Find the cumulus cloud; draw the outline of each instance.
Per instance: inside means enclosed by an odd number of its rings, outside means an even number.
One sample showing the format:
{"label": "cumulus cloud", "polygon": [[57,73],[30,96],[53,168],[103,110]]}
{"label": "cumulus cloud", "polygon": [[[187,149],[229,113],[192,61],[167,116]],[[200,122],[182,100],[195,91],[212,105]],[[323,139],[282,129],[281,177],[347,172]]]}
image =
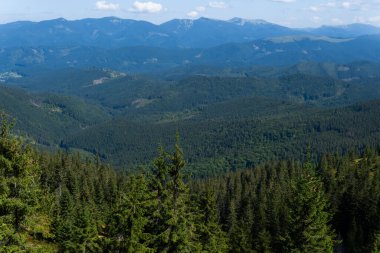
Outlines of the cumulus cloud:
{"label": "cumulus cloud", "polygon": [[202,6],[199,6],[194,9],[196,10],[193,10],[187,13],[187,16],[191,18],[195,18],[199,16],[201,12],[205,12],[206,11],[206,7]]}
{"label": "cumulus cloud", "polygon": [[327,7],[336,7],[337,3],[336,5],[336,2],[329,2],[324,5]]}
{"label": "cumulus cloud", "polygon": [[292,3],[297,1],[295,0],[271,0],[274,2],[287,3]]}
{"label": "cumulus cloud", "polygon": [[309,9],[310,11],[317,12],[321,11],[321,7],[319,6],[310,6]]}
{"label": "cumulus cloud", "polygon": [[380,1],[376,0],[347,0],[343,1],[332,1],[322,4],[311,6],[307,9],[314,12],[318,12],[330,9],[341,9],[355,11],[365,11],[380,7]]}
{"label": "cumulus cloud", "polygon": [[375,16],[373,17],[369,17],[368,20],[369,22],[376,23],[380,24],[380,16]]}
{"label": "cumulus cloud", "polygon": [[228,8],[228,6],[225,2],[221,1],[211,1],[213,2],[209,2],[209,7],[219,9],[224,9]]}
{"label": "cumulus cloud", "polygon": [[380,16],[371,16],[367,17],[361,16],[357,16],[354,18],[354,22],[359,23],[366,23],[371,24],[377,26],[379,26],[380,24]]}
{"label": "cumulus cloud", "polygon": [[350,9],[351,8],[353,4],[350,2],[344,2],[340,5],[345,9]]}
{"label": "cumulus cloud", "polygon": [[319,23],[321,19],[319,16],[313,16],[312,19],[314,23]]}
{"label": "cumulus cloud", "polygon": [[337,18],[332,18],[331,21],[335,24],[336,24],[340,25],[344,23],[341,19]]}
{"label": "cumulus cloud", "polygon": [[339,4],[335,2],[328,2],[326,3],[321,4],[317,5],[311,6],[307,9],[313,12],[318,12],[323,11],[327,9],[332,9],[338,7],[342,7],[344,3],[345,6],[351,5],[347,2],[344,2]]}
{"label": "cumulus cloud", "polygon": [[206,8],[203,6],[198,6],[196,9],[197,12],[202,12],[206,11]]}
{"label": "cumulus cloud", "polygon": [[136,1],[133,5],[129,10],[130,12],[143,13],[158,13],[162,11],[163,10],[163,6],[161,4],[149,1],[150,2],[143,2]]}
{"label": "cumulus cloud", "polygon": [[191,18],[195,18],[198,17],[199,13],[196,11],[192,11],[188,13],[187,12],[187,16]]}
{"label": "cumulus cloud", "polygon": [[112,11],[117,10],[119,9],[119,5],[117,4],[112,3],[105,1],[97,1],[96,4],[96,9],[101,10],[105,10]]}
{"label": "cumulus cloud", "polygon": [[362,2],[364,1],[358,0],[352,0],[348,1],[344,1],[336,5],[339,7],[348,10],[365,10],[367,7],[367,3]]}

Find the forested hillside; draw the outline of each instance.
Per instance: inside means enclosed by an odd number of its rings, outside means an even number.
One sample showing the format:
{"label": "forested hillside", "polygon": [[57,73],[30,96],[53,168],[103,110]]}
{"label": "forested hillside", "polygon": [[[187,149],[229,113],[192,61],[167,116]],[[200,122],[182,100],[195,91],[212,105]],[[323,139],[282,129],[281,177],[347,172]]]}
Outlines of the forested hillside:
{"label": "forested hillside", "polygon": [[11,115],[17,119],[17,125],[18,133],[31,139],[32,142],[48,146],[54,146],[58,145],[62,137],[72,134],[78,131],[111,118],[103,108],[92,103],[87,103],[74,97],[63,96],[59,96],[52,94],[41,94],[37,95],[28,93],[23,90],[0,86],[0,108],[5,109],[7,114]]}
{"label": "forested hillside", "polygon": [[[362,104],[340,109],[322,110],[299,108],[288,104],[278,105],[274,103],[263,104],[263,107],[272,107],[279,111],[264,111],[271,116],[256,117],[251,105],[259,106],[261,101],[257,99],[247,101],[241,100],[235,104],[223,104],[218,107],[209,109],[224,113],[220,118],[211,116],[216,114],[212,111],[206,110],[199,115],[187,120],[149,124],[145,122],[139,123],[123,120],[117,120],[105,123],[85,130],[63,142],[63,147],[74,147],[83,149],[97,154],[120,165],[139,165],[154,157],[156,146],[160,144],[167,146],[171,143],[171,137],[177,130],[181,133],[183,140],[183,147],[193,165],[197,167],[195,174],[213,174],[218,175],[223,168],[228,170],[249,167],[255,164],[273,159],[302,158],[304,150],[309,143],[318,155],[329,152],[345,153],[352,149],[363,149],[365,145],[376,146],[379,142],[379,112],[380,107],[378,101]],[[233,105],[240,106],[235,112]],[[207,165],[200,171],[203,163]]]}
{"label": "forested hillside", "polygon": [[330,252],[334,250],[348,252],[377,252],[379,246],[380,162],[378,150],[368,148],[360,156],[353,152],[344,156],[334,154],[324,155],[315,166],[312,160],[313,149],[305,149],[305,162],[301,163],[294,160],[272,162],[242,171],[202,180],[190,180],[184,176],[187,172],[185,159],[178,141],[173,151],[167,152],[161,148],[148,171],[129,175],[120,174],[96,160],[83,159],[78,155],[69,155],[61,152],[54,154],[36,152],[10,133],[10,123],[3,113],[0,140],[0,157],[1,193],[0,197],[1,251],[6,252],[227,252]]}
{"label": "forested hillside", "polygon": [[[16,129],[33,141],[44,146],[62,148],[66,150],[79,150],[98,155],[104,161],[128,170],[147,165],[154,158],[157,145],[169,146],[171,137],[178,130],[182,136],[184,149],[194,173],[199,176],[217,175],[221,172],[244,168],[275,159],[301,158],[306,145],[311,144],[317,155],[330,152],[345,153],[351,149],[363,150],[366,145],[377,146],[379,139],[378,120],[380,92],[380,84],[377,72],[378,64],[366,62],[358,62],[350,64],[306,63],[280,68],[269,68],[261,72],[257,69],[239,69],[209,75],[189,74],[173,80],[170,73],[160,79],[150,76],[136,75],[104,69],[66,69],[54,71],[39,70],[16,79],[7,79],[6,86],[0,89],[4,95],[0,105],[11,115],[17,118]],[[16,88],[21,87],[29,92]]]}
{"label": "forested hillside", "polygon": [[[322,253],[380,253],[380,27],[358,24],[312,28],[291,28],[257,19],[234,18],[224,21],[210,18],[176,19],[160,24],[145,21],[109,17],[72,20],[58,19],[35,22],[24,21],[0,25],[0,253],[33,252],[198,253]],[[274,20],[292,16],[281,7],[299,6],[296,12],[309,11],[314,26],[325,18],[322,12],[361,13],[364,18],[354,15],[355,19],[368,23],[379,22],[378,18],[362,13],[380,6],[374,1],[333,2],[309,5],[306,1],[278,1],[251,1],[258,5],[262,2],[282,13]],[[176,12],[157,3],[136,1],[131,8],[113,1],[94,1],[92,10],[76,8],[87,13],[128,13],[134,17],[169,16]],[[240,1],[206,1],[187,14],[192,17],[215,13],[232,14]],[[6,10],[20,1],[8,1],[2,8],[0,23],[13,15]],[[335,14],[330,23],[346,22]],[[176,6],[189,6],[191,2],[176,2]],[[89,1],[75,1],[79,6]],[[65,9],[55,8],[52,14]],[[55,1],[43,1],[46,6]]]}

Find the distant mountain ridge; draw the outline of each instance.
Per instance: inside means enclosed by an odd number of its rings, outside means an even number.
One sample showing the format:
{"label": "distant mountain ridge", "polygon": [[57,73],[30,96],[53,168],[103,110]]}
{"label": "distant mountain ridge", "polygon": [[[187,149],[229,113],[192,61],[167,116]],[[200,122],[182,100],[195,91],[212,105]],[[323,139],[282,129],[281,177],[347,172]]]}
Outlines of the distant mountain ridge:
{"label": "distant mountain ridge", "polygon": [[228,43],[241,43],[273,37],[288,36],[308,36],[313,35],[346,38],[367,35],[380,34],[380,28],[368,25],[360,24],[333,27],[325,26],[314,29],[294,29],[275,24],[262,20],[251,20],[235,18],[226,21],[204,18],[194,20],[186,19],[176,19],[157,25],[144,21],[107,17],[98,19],[86,19],[69,21],[62,18],[38,22],[23,21],[0,25],[0,48],[48,46],[52,47],[81,46],[108,48],[115,48],[135,46],[143,46],[169,48],[206,48],[213,47]]}
{"label": "distant mountain ridge", "polygon": [[362,36],[367,35],[371,35],[380,34],[380,28],[378,27],[366,24],[354,23],[355,24],[336,26],[322,26],[318,28],[312,29],[307,29],[305,30],[315,35],[321,35],[331,37],[339,37],[344,38]]}
{"label": "distant mountain ridge", "polygon": [[80,46],[74,47],[28,47],[6,48],[0,49],[0,68],[4,71],[21,71],[32,68],[42,68],[55,69],[71,67],[78,68],[94,67],[109,68],[117,70],[133,72],[156,72],[179,67],[196,66],[235,67],[258,66],[280,66],[291,65],[303,62],[324,62],[347,63],[358,61],[380,62],[380,34],[349,39],[332,39],[327,37],[305,36],[293,36],[279,37],[242,43],[231,43],[205,49],[162,48],[143,46],[129,47],[110,49]]}

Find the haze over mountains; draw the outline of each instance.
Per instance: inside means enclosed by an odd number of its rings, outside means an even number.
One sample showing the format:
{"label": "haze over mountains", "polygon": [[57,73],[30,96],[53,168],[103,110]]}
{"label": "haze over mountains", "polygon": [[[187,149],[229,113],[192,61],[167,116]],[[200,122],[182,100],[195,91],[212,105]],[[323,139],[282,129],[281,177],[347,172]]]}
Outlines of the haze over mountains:
{"label": "haze over mountains", "polygon": [[[378,112],[379,103],[367,101],[380,99],[380,28],[361,24],[310,29],[294,29],[259,20],[248,20],[237,18],[225,21],[202,18],[195,20],[172,20],[157,26],[149,22],[108,18],[71,21],[60,19],[37,22],[18,22],[0,25],[0,81],[5,87],[0,87],[1,107],[18,118],[18,130],[33,142],[44,146],[79,150],[97,154],[113,164],[144,164],[153,157],[158,143],[170,143],[172,133],[179,129],[184,135],[184,148],[193,164],[209,163],[209,159],[222,159],[222,164],[229,163],[228,159],[247,160],[248,164],[278,157],[292,157],[300,154],[311,130],[310,141],[316,143],[316,152],[344,150],[352,146],[359,147],[377,140],[376,120],[369,122],[360,130],[342,123],[353,115],[364,122]],[[328,135],[335,140],[330,146],[318,144],[319,137]],[[370,138],[361,131],[368,127],[373,133]],[[370,107],[370,113],[355,109]],[[357,103],[366,103],[353,107],[347,107]],[[252,149],[258,156],[252,159]],[[337,138],[343,132],[344,138]]]}
{"label": "haze over mountains", "polygon": [[226,21],[203,18],[195,20],[177,19],[158,25],[143,21],[131,20],[109,17],[100,19],[87,19],[72,21],[60,19],[37,22],[18,22],[0,25],[0,47],[25,47],[48,46],[52,47],[81,46],[108,48],[115,48],[135,46],[161,47],[168,48],[207,48],[229,43],[240,43],[273,37],[288,36],[326,36],[338,38],[348,38],[366,35],[380,34],[380,28],[369,25],[359,24],[332,27],[326,26],[314,29],[293,29],[267,22],[263,20],[247,20],[239,18],[235,18]]}
{"label": "haze over mountains", "polygon": [[359,24],[331,27],[326,26],[314,29],[292,29],[260,20],[247,20],[236,18],[226,21],[202,18],[195,20],[171,20],[158,26],[144,21],[126,20],[111,17],[99,19],[86,19],[75,21],[60,19],[38,22],[18,22],[0,25],[0,67],[5,70],[24,69],[29,67],[52,68],[79,67],[106,67],[123,71],[146,72],[165,70],[177,67],[203,65],[212,65],[222,67],[260,65],[284,65],[295,64],[301,61],[331,62],[380,61],[380,28],[368,25]]}

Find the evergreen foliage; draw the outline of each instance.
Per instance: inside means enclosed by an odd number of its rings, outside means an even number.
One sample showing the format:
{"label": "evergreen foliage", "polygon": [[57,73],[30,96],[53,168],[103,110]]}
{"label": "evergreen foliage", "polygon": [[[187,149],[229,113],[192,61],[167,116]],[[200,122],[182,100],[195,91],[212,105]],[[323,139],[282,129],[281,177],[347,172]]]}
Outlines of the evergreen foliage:
{"label": "evergreen foliage", "polygon": [[241,252],[327,252],[342,251],[350,253],[363,252],[379,252],[380,210],[380,162],[378,150],[368,148],[361,155],[351,152],[346,155],[328,154],[322,157],[316,168],[309,157],[304,164],[293,160],[272,162],[254,168],[205,179],[185,179],[185,160],[181,149],[177,143],[173,152],[167,152],[161,147],[158,157],[154,160],[152,173],[125,175],[117,172],[95,160],[60,152],[54,154],[38,153],[23,145],[22,141],[10,134],[10,126],[4,114],[0,146],[1,170],[0,199],[0,252],[7,252]]}
{"label": "evergreen foliage", "polygon": [[0,233],[0,250],[6,252],[17,252],[25,250],[25,238],[24,233],[28,228],[27,219],[35,209],[38,201],[38,182],[39,170],[38,165],[33,158],[33,153],[31,149],[24,146],[21,140],[11,136],[10,131],[12,124],[5,113],[0,113],[1,124],[0,133],[0,224],[1,228]]}
{"label": "evergreen foliage", "polygon": [[155,208],[151,220],[154,221],[150,225],[153,230],[152,246],[159,252],[195,252],[199,251],[200,246],[197,240],[196,230],[194,222],[195,218],[190,208],[191,204],[190,201],[189,188],[183,181],[182,171],[185,165],[183,155],[178,142],[172,155],[160,148],[160,153],[158,157],[154,162],[155,168],[153,172],[155,177],[152,183],[151,188],[155,195]]}
{"label": "evergreen foliage", "polygon": [[323,185],[315,173],[310,160],[308,160],[305,164],[299,176],[291,182],[291,197],[289,200],[288,232],[284,238],[286,245],[286,252],[333,252],[334,242],[335,236],[330,226],[331,214],[329,211],[329,203],[324,191]]}
{"label": "evergreen foliage", "polygon": [[227,233],[223,231],[221,226],[219,222],[219,218],[218,214],[215,193],[210,189],[203,192],[199,192],[194,196],[192,198],[197,205],[194,207],[196,212],[198,213],[195,224],[197,233],[199,238],[198,238],[202,248],[201,252],[217,252],[219,253],[228,252],[229,246],[228,238],[227,237]]}
{"label": "evergreen foliage", "polygon": [[108,227],[107,235],[108,239],[107,243],[109,252],[154,252],[154,250],[148,245],[152,235],[148,233],[146,228],[149,221],[149,213],[153,211],[152,193],[149,191],[147,179],[143,176],[131,176],[127,181],[128,187],[121,192],[119,198],[113,211],[111,217]]}

